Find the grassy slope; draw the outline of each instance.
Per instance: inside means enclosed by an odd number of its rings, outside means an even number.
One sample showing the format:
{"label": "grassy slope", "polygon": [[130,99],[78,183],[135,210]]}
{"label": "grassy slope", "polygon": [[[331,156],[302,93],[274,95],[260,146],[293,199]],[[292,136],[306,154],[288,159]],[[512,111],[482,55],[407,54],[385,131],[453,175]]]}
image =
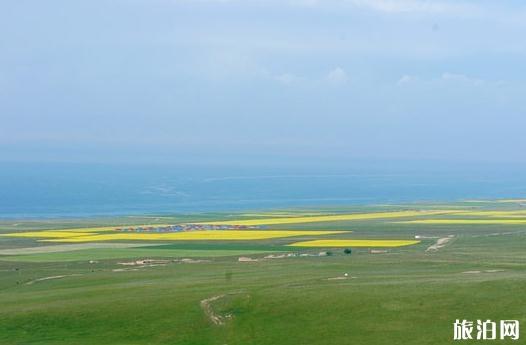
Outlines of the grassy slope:
{"label": "grassy slope", "polygon": [[[416,344],[452,344],[452,323],[456,319],[518,319],[526,325],[526,303],[522,295],[526,289],[526,236],[522,226],[493,226],[409,225],[375,221],[326,224],[327,229],[353,229],[353,238],[410,238],[416,234],[444,236],[452,234],[456,236],[450,244],[436,253],[424,253],[432,239],[415,246],[391,250],[389,254],[371,255],[365,250],[354,250],[350,257],[340,254],[330,257],[305,257],[270,260],[253,263],[238,263],[236,257],[214,257],[211,262],[196,264],[173,264],[130,272],[112,272],[118,260],[110,259],[91,266],[84,261],[58,262],[0,262],[0,344],[229,344]],[[212,325],[198,304],[203,299],[226,293],[232,294],[214,304],[215,311],[235,316],[223,326]],[[230,244],[203,244],[184,249],[185,244],[173,244],[162,250],[161,258],[182,250],[220,251],[243,249]],[[249,251],[279,249],[282,241],[255,243],[244,249]],[[29,281],[44,276],[82,274],[25,285]],[[357,278],[344,280],[326,280],[347,273]],[[504,270],[502,272],[469,274],[464,271]],[[303,228],[319,228],[319,224],[306,224]],[[512,233],[504,235],[491,235],[498,232]],[[514,342],[498,341],[503,344]]]}

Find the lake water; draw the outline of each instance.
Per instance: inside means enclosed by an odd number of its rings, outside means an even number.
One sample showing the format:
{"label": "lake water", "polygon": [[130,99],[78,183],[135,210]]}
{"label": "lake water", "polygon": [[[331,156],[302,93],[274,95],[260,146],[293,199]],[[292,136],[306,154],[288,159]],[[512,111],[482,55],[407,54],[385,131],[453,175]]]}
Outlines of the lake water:
{"label": "lake water", "polygon": [[327,206],[424,201],[450,201],[475,198],[524,197],[526,193],[526,177],[518,171],[487,169],[472,167],[468,169],[442,168],[409,169],[399,168],[357,167],[328,169],[321,167],[272,168],[198,167],[158,165],[152,166],[126,165],[52,164],[2,164],[0,166],[0,217],[6,218],[29,217],[47,217],[179,213],[297,207]]}

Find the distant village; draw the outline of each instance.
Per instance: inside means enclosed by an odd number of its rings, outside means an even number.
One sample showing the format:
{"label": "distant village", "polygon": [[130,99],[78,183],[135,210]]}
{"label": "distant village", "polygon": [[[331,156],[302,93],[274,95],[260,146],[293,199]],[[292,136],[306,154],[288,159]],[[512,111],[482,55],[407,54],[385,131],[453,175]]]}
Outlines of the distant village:
{"label": "distant village", "polygon": [[151,226],[134,226],[120,227],[115,229],[116,231],[127,232],[155,232],[159,233],[180,232],[190,231],[207,230],[240,230],[259,229],[262,227],[258,226],[234,225],[223,224],[219,225],[213,224],[177,224],[179,225]]}

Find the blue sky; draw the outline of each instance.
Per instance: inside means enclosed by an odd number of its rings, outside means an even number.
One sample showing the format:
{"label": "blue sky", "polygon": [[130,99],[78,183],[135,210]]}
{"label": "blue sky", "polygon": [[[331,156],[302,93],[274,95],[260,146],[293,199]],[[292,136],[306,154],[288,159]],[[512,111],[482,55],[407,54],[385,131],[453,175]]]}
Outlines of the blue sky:
{"label": "blue sky", "polygon": [[401,160],[432,160],[456,162],[524,163],[526,147],[525,61],[526,53],[526,5],[521,1],[348,0],[332,1],[300,0],[280,1],[194,0],[32,1],[4,1],[0,5],[0,161],[151,162],[157,161],[194,162],[227,161],[240,164],[264,159],[310,161],[319,159],[392,161]]}

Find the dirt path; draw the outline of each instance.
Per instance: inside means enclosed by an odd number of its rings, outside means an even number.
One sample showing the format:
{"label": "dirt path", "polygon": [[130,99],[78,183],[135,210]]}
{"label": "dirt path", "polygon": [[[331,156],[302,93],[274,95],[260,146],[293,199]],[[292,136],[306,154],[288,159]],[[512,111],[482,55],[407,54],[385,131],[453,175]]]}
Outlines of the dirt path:
{"label": "dirt path", "polygon": [[449,235],[448,237],[439,238],[436,242],[436,243],[430,246],[426,249],[426,252],[433,251],[437,251],[447,245],[454,237],[453,235]]}
{"label": "dirt path", "polygon": [[212,307],[213,302],[225,297],[227,295],[223,294],[222,294],[205,299],[200,302],[201,307],[206,315],[210,319],[213,324],[218,325],[224,325],[227,317],[217,314],[215,312]]}
{"label": "dirt path", "polygon": [[487,270],[481,271],[479,270],[465,271],[461,273],[468,274],[473,274],[490,273],[496,273],[505,272],[505,270],[499,269],[493,269],[489,270]]}
{"label": "dirt path", "polygon": [[59,279],[67,277],[76,276],[80,276],[83,274],[73,274],[69,275],[62,275],[52,276],[40,278],[27,282],[26,285],[31,285],[38,282],[55,279]]}

